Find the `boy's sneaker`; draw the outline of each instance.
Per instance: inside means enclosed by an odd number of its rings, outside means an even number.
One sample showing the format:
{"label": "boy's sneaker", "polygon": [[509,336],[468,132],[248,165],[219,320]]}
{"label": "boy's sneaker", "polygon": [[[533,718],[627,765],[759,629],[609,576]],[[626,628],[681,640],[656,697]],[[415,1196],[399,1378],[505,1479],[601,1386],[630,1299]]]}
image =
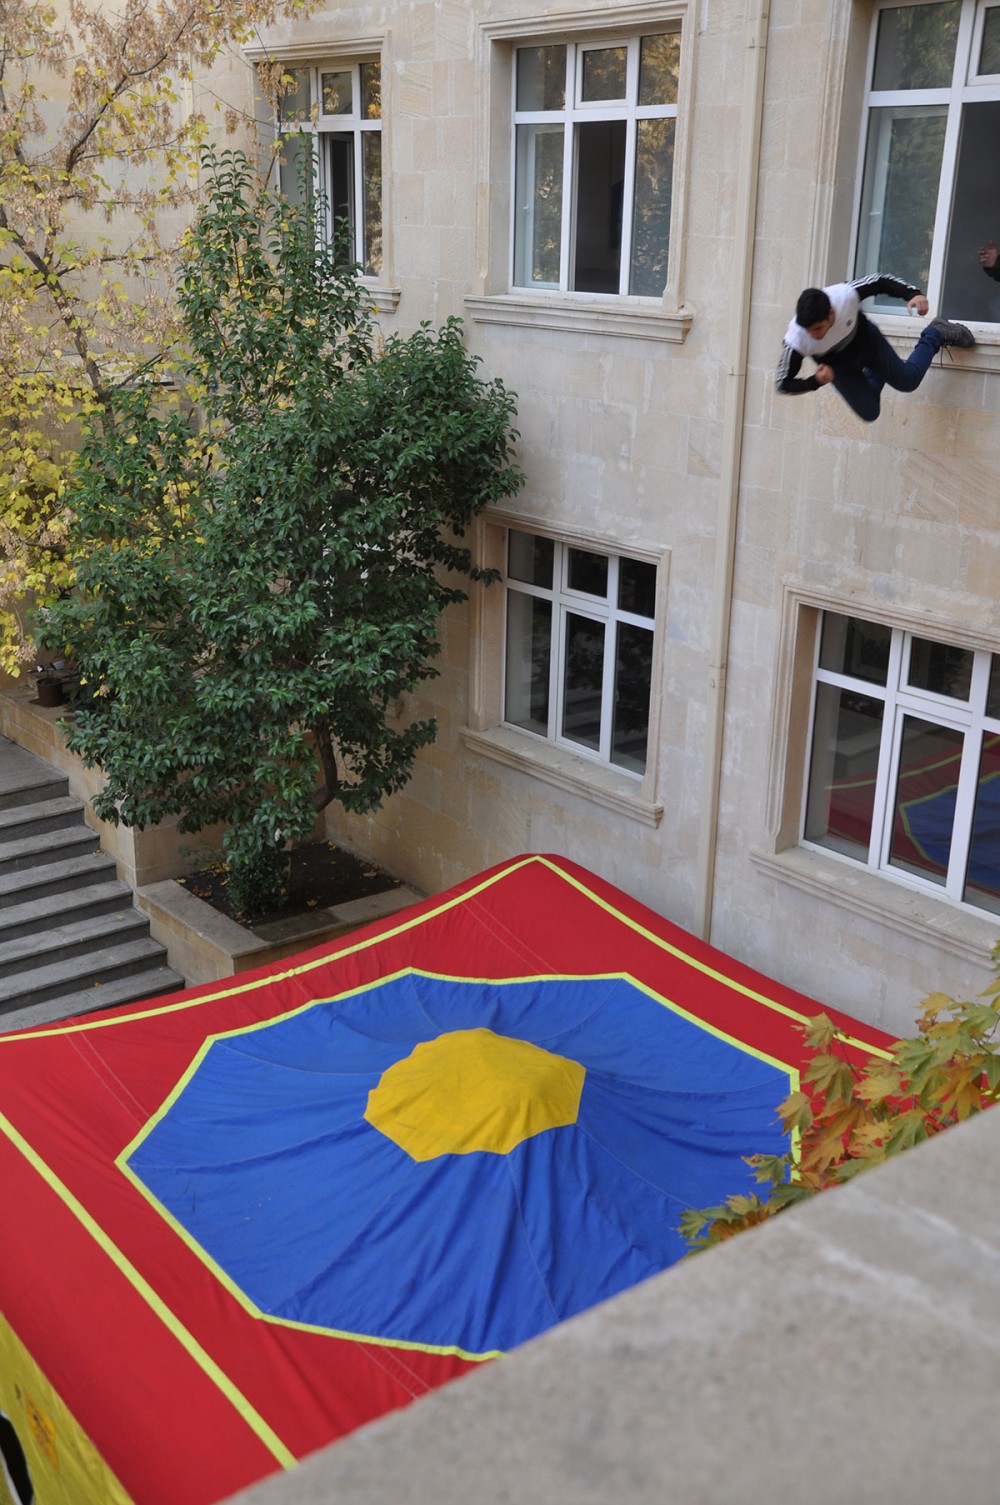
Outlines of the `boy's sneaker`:
{"label": "boy's sneaker", "polygon": [[956,346],[964,348],[972,347],[976,342],[972,332],[962,324],[938,318],[931,321],[927,327],[937,332],[942,346]]}

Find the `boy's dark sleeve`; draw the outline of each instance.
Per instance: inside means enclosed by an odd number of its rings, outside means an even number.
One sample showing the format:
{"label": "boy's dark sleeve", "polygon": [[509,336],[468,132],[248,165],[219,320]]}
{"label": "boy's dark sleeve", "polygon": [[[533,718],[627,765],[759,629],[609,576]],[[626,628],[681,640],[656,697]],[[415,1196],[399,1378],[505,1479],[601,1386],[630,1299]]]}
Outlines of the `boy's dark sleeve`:
{"label": "boy's dark sleeve", "polygon": [[898,298],[906,302],[915,297],[923,295],[921,289],[894,276],[885,274],[873,274],[856,280],[851,284],[862,300],[877,295]]}
{"label": "boy's dark sleeve", "polygon": [[805,378],[798,378],[803,359],[802,355],[783,341],[776,373],[776,387],[779,392],[788,395],[796,395],[817,390],[821,386],[815,375]]}
{"label": "boy's dark sleeve", "polygon": [[992,267],[983,264],[983,271],[992,279],[1000,282],[1000,256]]}

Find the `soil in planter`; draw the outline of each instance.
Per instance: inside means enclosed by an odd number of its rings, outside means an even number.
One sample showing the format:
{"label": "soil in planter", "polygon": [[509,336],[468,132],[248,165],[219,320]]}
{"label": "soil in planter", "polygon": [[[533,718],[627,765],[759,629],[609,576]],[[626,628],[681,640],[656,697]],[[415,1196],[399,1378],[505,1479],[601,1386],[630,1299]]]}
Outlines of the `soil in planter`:
{"label": "soil in planter", "polygon": [[[253,925],[263,925],[388,891],[401,886],[401,881],[373,864],[358,858],[329,842],[314,842],[292,850],[289,883],[286,891],[276,904],[263,913],[253,917]],[[223,867],[215,866],[177,880],[189,891],[239,923],[246,923],[245,917],[235,911],[229,900],[227,873]]]}

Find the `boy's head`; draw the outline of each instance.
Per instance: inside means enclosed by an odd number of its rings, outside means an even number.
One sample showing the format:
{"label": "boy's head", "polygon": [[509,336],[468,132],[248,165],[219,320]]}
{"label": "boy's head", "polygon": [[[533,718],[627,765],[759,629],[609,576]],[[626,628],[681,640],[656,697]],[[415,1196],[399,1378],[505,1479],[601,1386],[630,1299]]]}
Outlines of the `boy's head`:
{"label": "boy's head", "polygon": [[808,288],[801,293],[797,301],[795,313],[796,322],[817,340],[830,329],[834,317],[831,302],[826,292],[819,288]]}

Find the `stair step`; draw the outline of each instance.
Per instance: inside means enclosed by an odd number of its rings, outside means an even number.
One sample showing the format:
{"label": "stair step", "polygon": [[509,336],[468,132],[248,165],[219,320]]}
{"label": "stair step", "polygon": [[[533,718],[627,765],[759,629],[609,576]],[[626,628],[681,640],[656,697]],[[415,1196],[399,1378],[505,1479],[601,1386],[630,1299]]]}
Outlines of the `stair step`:
{"label": "stair step", "polygon": [[0,811],[8,811],[43,801],[67,796],[69,787],[68,778],[58,775],[53,769],[47,769],[47,776],[36,779],[17,777],[6,785],[0,793]]}
{"label": "stair step", "polygon": [[132,907],[129,896],[124,907],[120,902],[117,910],[57,924],[38,933],[23,934],[0,941],[0,980],[11,977],[15,973],[22,976],[33,970],[59,962],[77,961],[76,975],[87,968],[88,954],[107,949],[108,944],[116,945],[148,935],[148,918]]}
{"label": "stair step", "polygon": [[78,959],[55,961],[9,978],[0,978],[0,1012],[12,1009],[20,1011],[25,1005],[72,996],[89,996],[88,977],[96,984],[165,964],[166,954],[163,947],[148,935],[138,939],[96,950],[87,955],[85,965]]}
{"label": "stair step", "polygon": [[116,880],[116,865],[114,860],[99,850],[30,868],[0,874],[0,912],[8,907],[21,905],[51,895],[61,894],[104,881]]}
{"label": "stair step", "polygon": [[0,809],[7,809],[44,800],[65,796],[68,792],[68,779],[42,760],[5,737],[0,737],[0,786]]}
{"label": "stair step", "polygon": [[166,965],[115,979],[109,982],[0,1014],[0,1034],[7,1034],[45,1024],[55,1024],[72,1017],[163,996],[184,989],[184,979]]}
{"label": "stair step", "polygon": [[0,844],[22,840],[30,836],[75,825],[83,825],[83,808],[80,802],[68,796],[44,799],[6,809],[0,809]]}
{"label": "stair step", "polygon": [[0,906],[0,946],[17,938],[37,936],[40,931],[53,930],[117,911],[134,911],[133,894],[128,886],[111,877],[105,881],[69,889],[60,888],[40,897],[32,893],[19,895],[22,901]]}
{"label": "stair step", "polygon": [[49,862],[56,862],[72,856],[82,856],[97,849],[98,836],[86,826],[76,828],[44,832],[37,836],[9,842],[0,846],[0,876],[44,865]]}

